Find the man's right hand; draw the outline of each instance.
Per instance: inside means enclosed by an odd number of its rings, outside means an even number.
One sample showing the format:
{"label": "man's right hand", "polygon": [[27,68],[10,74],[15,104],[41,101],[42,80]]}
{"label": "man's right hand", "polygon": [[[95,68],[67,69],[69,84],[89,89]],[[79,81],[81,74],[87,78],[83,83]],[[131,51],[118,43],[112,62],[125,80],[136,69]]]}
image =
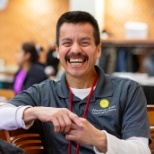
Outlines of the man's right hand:
{"label": "man's right hand", "polygon": [[78,116],[77,115],[73,113],[69,110],[65,108],[61,108],[45,107],[30,107],[25,110],[23,115],[23,119],[25,123],[28,123],[37,119],[43,122],[52,122],[54,126],[54,131],[56,132],[60,132],[65,133],[69,132],[73,123],[75,123],[77,126],[82,127],[82,125],[80,121]]}

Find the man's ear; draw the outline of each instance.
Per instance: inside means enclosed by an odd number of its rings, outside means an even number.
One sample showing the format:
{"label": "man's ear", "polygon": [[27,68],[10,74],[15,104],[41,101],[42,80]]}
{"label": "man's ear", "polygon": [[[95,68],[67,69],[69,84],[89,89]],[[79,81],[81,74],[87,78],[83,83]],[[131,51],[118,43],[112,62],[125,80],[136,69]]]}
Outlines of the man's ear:
{"label": "man's ear", "polygon": [[101,55],[101,48],[102,44],[100,43],[97,47],[97,57],[98,59]]}
{"label": "man's ear", "polygon": [[57,57],[59,60],[59,48],[57,44],[55,48],[57,53]]}

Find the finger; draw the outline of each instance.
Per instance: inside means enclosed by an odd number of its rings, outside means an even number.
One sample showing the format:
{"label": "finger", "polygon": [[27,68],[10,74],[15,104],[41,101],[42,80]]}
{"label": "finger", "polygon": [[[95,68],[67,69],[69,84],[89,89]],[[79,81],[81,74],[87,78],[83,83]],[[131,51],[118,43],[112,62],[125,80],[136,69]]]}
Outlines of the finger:
{"label": "finger", "polygon": [[80,128],[80,126],[79,128],[76,124],[72,123],[71,128],[71,130],[76,130]]}
{"label": "finger", "polygon": [[71,134],[69,134],[65,136],[66,139],[72,141],[70,140],[74,141],[77,141],[77,137]]}
{"label": "finger", "polygon": [[55,132],[59,132],[60,130],[60,124],[58,120],[56,119],[58,118],[54,118],[52,121],[52,122],[54,126],[54,130]]}
{"label": "finger", "polygon": [[82,127],[82,124],[80,118],[75,114],[71,112],[68,113],[70,119],[79,127]]}
{"label": "finger", "polygon": [[59,116],[58,119],[59,125],[60,123],[60,128],[59,132],[64,132],[66,126],[65,121],[62,116]]}
{"label": "finger", "polygon": [[73,124],[69,117],[65,115],[64,114],[63,119],[65,122],[65,126],[64,133],[65,133],[69,132]]}
{"label": "finger", "polygon": [[78,131],[77,133],[77,130],[72,130],[72,129],[65,135],[77,135]]}

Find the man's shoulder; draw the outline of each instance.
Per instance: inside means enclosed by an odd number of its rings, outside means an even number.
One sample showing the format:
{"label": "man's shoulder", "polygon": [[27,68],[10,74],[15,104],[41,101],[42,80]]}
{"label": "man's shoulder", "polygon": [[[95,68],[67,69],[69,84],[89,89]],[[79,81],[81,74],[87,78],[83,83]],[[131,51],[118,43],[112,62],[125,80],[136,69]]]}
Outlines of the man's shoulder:
{"label": "man's shoulder", "polygon": [[46,79],[48,80],[45,80],[38,84],[35,84],[34,86],[40,89],[41,88],[42,89],[47,88],[54,89],[61,83],[60,79],[59,81],[55,81],[50,79]]}
{"label": "man's shoulder", "polygon": [[118,77],[111,75],[105,75],[107,80],[111,80],[111,81],[113,85],[122,86],[133,86],[137,87],[141,85],[136,81],[129,78],[123,77]]}

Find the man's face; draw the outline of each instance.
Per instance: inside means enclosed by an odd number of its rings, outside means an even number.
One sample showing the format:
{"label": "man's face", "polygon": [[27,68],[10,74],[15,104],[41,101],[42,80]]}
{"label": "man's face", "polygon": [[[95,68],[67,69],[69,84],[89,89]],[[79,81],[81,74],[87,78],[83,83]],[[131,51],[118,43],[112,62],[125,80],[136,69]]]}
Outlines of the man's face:
{"label": "man's face", "polygon": [[100,56],[100,45],[97,46],[95,45],[94,32],[92,25],[88,23],[79,23],[75,24],[71,23],[65,23],[60,27],[59,45],[57,48],[58,55],[62,65],[65,69],[67,76],[68,74],[74,77],[81,77],[87,75],[92,71],[94,70],[94,66],[98,57]]}

